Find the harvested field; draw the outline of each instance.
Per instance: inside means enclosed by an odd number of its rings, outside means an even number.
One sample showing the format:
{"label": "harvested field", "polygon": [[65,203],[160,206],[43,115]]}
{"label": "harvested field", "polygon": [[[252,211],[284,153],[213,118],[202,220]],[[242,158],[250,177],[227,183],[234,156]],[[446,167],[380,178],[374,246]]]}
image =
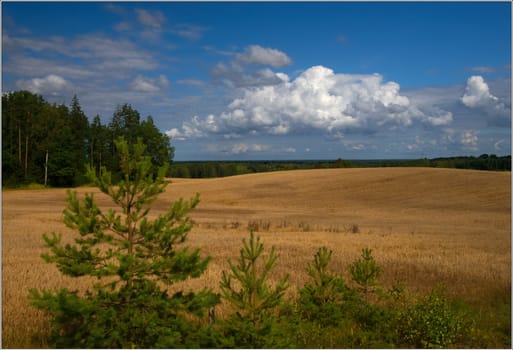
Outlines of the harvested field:
{"label": "harvested field", "polygon": [[[215,179],[171,179],[166,191],[155,204],[152,214],[163,212],[175,199],[192,197],[198,191],[202,201],[192,215],[196,225],[189,237],[188,245],[201,248],[204,254],[213,257],[208,270],[201,278],[185,282],[192,288],[208,285],[217,290],[222,269],[227,269],[227,259],[235,259],[238,255],[242,238],[249,236],[248,227],[256,230],[265,246],[275,245],[280,256],[273,276],[277,278],[289,272],[291,285],[300,287],[307,281],[306,266],[320,246],[326,246],[335,251],[331,267],[348,277],[347,266],[359,255],[362,248],[370,247],[383,270],[382,282],[386,287],[402,281],[413,290],[424,291],[439,283],[445,284],[450,294],[457,294],[469,300],[487,299],[511,286],[511,173],[429,168],[376,168],[372,169],[344,169],[312,170],[266,173]],[[74,233],[66,229],[62,221],[66,189],[3,191],[2,228],[2,311],[3,347],[32,347],[45,346],[43,339],[49,325],[40,312],[27,305],[28,288],[88,287],[90,281],[77,281],[61,276],[54,266],[45,264],[39,256],[45,251],[41,237],[44,232],[59,231],[71,239]],[[96,197],[102,207],[112,205],[108,198],[99,193]],[[79,193],[98,191],[91,188],[78,188]]]}

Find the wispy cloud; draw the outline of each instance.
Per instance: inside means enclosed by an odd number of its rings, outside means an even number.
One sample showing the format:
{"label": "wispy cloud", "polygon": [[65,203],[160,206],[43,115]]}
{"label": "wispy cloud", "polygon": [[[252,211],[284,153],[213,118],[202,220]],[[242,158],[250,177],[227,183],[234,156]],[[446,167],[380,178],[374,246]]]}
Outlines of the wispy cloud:
{"label": "wispy cloud", "polygon": [[113,4],[110,6],[105,5],[104,8],[108,11],[116,14],[120,17],[120,21],[112,25],[112,27],[116,32],[142,40],[154,43],[160,42],[164,33],[168,32],[168,27],[166,29],[167,19],[163,12],[158,10],[153,11],[141,8],[137,8],[130,10],[121,5]]}
{"label": "wispy cloud", "polygon": [[274,68],[280,67],[292,64],[292,61],[288,55],[281,51],[276,49],[270,48],[266,48],[259,45],[251,45],[245,48],[244,52],[236,55],[236,61],[245,64],[252,64],[270,66]]}
{"label": "wispy cloud", "polygon": [[158,79],[148,78],[144,77],[139,74],[132,82],[130,86],[132,90],[142,92],[155,92],[162,91],[160,90],[169,86],[169,81],[164,75],[160,75]]}
{"label": "wispy cloud", "polygon": [[478,149],[478,143],[479,139],[477,135],[477,131],[473,130],[464,130],[461,136],[461,143],[465,149],[474,151]]}
{"label": "wispy cloud", "polygon": [[280,84],[289,79],[287,75],[283,73],[275,73],[268,68],[264,69],[256,70],[251,73],[245,72],[244,68],[236,64],[227,65],[221,62],[220,61],[211,71],[211,76],[217,81],[219,81],[228,86],[233,88],[242,87],[252,87],[263,86]]}
{"label": "wispy cloud", "polygon": [[275,68],[290,65],[292,61],[287,54],[279,50],[271,48],[267,48],[257,45],[251,45],[246,47],[242,53],[236,53],[234,58],[229,63],[219,62],[210,72],[211,76],[216,80],[232,88],[245,87],[252,87],[280,84],[289,80],[289,77],[283,73],[275,73],[269,68],[260,68],[263,66],[269,66]]}
{"label": "wispy cloud", "polygon": [[131,23],[127,21],[124,21],[117,23],[113,26],[114,30],[118,31],[119,32],[126,32],[132,30],[132,28],[133,28]]}
{"label": "wispy cloud", "polygon": [[61,103],[65,101],[70,101],[73,94],[78,94],[84,109],[88,115],[100,114],[105,117],[112,113],[118,104],[128,102],[150,111],[153,105],[162,104],[163,95],[168,93],[169,81],[163,72],[156,72],[161,66],[158,55],[149,51],[149,46],[129,37],[117,38],[114,34],[110,36],[102,33],[83,33],[78,35],[60,36],[41,36],[13,31],[3,32],[4,44],[2,73],[4,77],[8,75],[11,80],[9,89],[24,89],[41,94],[51,102]]}
{"label": "wispy cloud", "polygon": [[208,29],[206,28],[198,25],[190,24],[176,24],[171,31],[171,32],[183,38],[190,40],[196,40],[200,39],[203,35],[203,33]]}
{"label": "wispy cloud", "polygon": [[262,152],[270,150],[271,148],[270,146],[261,144],[254,144],[238,143],[240,144],[234,144],[231,148],[229,153],[236,154],[252,152]]}
{"label": "wispy cloud", "polygon": [[[31,67],[44,70],[46,66],[51,66],[53,70],[58,70],[65,76],[65,71],[74,72],[75,76],[82,75],[109,75],[121,72],[125,73],[130,70],[154,70],[158,65],[157,61],[145,50],[128,40],[118,40],[99,34],[87,34],[70,38],[56,37],[43,38],[27,37],[7,37],[7,49],[14,54],[9,56],[4,62],[6,71],[29,72]],[[35,65],[21,64],[20,59],[26,61],[40,62],[41,64]]]}
{"label": "wispy cloud", "polygon": [[150,27],[154,29],[161,29],[165,21],[165,17],[161,11],[150,11],[143,9],[136,9],[137,18],[140,24]]}
{"label": "wispy cloud", "polygon": [[176,82],[176,83],[184,85],[192,86],[200,88],[205,86],[205,81],[197,79],[182,79],[177,81]]}
{"label": "wispy cloud", "polygon": [[71,79],[81,79],[94,77],[96,74],[94,67],[89,67],[64,60],[49,59],[26,56],[20,54],[16,54],[3,61],[3,70],[5,73],[9,73],[25,77],[37,77],[55,74]]}
{"label": "wispy cloud", "polygon": [[491,73],[495,72],[495,68],[487,66],[477,66],[471,68],[471,71],[482,74]]}
{"label": "wispy cloud", "polygon": [[103,8],[108,11],[117,15],[122,16],[126,14],[126,11],[124,7],[118,4],[112,3],[105,3],[104,5],[103,3]]}
{"label": "wispy cloud", "polygon": [[500,140],[494,143],[494,146],[495,150],[500,151],[502,151],[504,147],[504,145],[506,142],[506,140],[504,139],[500,139]]}
{"label": "wispy cloud", "polygon": [[237,54],[236,51],[224,50],[219,49],[211,45],[207,45],[203,46],[203,48],[206,52],[218,55],[227,56],[234,56]]}

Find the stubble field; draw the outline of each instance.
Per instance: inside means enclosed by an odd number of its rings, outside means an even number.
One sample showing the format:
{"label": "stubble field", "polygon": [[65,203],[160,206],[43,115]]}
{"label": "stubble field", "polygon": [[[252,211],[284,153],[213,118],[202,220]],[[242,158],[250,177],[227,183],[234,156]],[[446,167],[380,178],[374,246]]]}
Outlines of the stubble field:
{"label": "stubble field", "polygon": [[[437,283],[445,284],[449,293],[471,301],[486,300],[511,288],[511,173],[429,168],[378,168],[374,169],[337,169],[294,171],[257,174],[215,179],[171,179],[166,191],[153,206],[152,216],[162,212],[179,197],[186,199],[200,192],[201,202],[191,215],[196,223],[185,244],[201,248],[202,253],[212,257],[208,270],[200,278],[184,282],[187,289],[209,286],[218,291],[221,272],[228,268],[227,259],[237,259],[242,239],[249,236],[249,227],[256,231],[267,249],[274,245],[280,257],[272,277],[277,279],[289,272],[291,287],[302,287],[308,280],[306,266],[320,246],[326,246],[334,251],[331,268],[348,277],[347,266],[359,255],[362,248],[369,247],[383,270],[381,281],[386,288],[400,282],[412,290],[422,292],[429,290]],[[91,280],[64,278],[53,265],[45,264],[39,255],[45,251],[41,237],[44,232],[59,231],[71,239],[75,233],[66,229],[62,221],[66,189],[2,191],[2,319],[3,347],[45,347],[45,335],[50,326],[43,314],[27,305],[29,288],[50,289],[65,287],[83,289],[90,285]],[[99,193],[95,196],[101,208],[113,205],[108,198]],[[99,192],[93,188],[78,188],[78,193]],[[292,295],[296,288],[289,288]]]}

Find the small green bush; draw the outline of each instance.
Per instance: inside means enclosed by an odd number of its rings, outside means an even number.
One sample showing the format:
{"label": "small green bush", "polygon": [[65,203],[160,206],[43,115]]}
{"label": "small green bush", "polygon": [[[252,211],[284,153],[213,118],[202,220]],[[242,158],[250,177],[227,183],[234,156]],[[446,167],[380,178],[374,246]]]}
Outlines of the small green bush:
{"label": "small green bush", "polygon": [[457,342],[459,338],[463,335],[466,328],[462,318],[454,310],[441,287],[435,287],[429,295],[418,302],[399,311],[397,315],[395,326],[397,333],[397,342],[402,345],[410,347],[433,348],[445,348]]}

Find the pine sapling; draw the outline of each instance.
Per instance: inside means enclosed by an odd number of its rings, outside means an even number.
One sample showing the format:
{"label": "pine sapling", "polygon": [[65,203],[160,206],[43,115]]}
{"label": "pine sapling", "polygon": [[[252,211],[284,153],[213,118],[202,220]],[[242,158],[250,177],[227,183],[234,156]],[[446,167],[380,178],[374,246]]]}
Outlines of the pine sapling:
{"label": "pine sapling", "polygon": [[344,316],[346,305],[352,298],[352,292],[346,285],[342,277],[334,273],[329,271],[328,266],[330,262],[333,251],[321,246],[315,254],[313,262],[308,263],[307,270],[308,274],[311,278],[312,282],[306,284],[303,288],[299,289],[299,294],[298,305],[303,317],[321,324],[322,325],[336,325]]}
{"label": "pine sapling", "polygon": [[264,247],[259,237],[255,238],[251,230],[249,242],[243,239],[243,247],[240,251],[240,255],[236,264],[229,260],[230,272],[223,271],[220,285],[223,298],[227,300],[235,312],[228,319],[226,323],[227,336],[234,340],[232,346],[239,347],[247,346],[256,347],[273,347],[274,343],[271,335],[276,321],[276,315],[272,312],[282,303],[284,294],[288,286],[288,275],[284,276],[274,287],[270,284],[268,274],[275,265],[277,257],[274,245],[268,257],[263,255]]}
{"label": "pine sapling", "polygon": [[372,254],[372,250],[368,248],[363,248],[361,258],[359,258],[352,263],[349,267],[353,281],[359,285],[359,290],[363,293],[365,301],[368,302],[368,294],[373,291],[378,282],[377,280],[381,274],[381,268],[377,264]]}
{"label": "pine sapling", "polygon": [[145,147],[140,140],[131,146],[122,137],[115,142],[123,178],[116,184],[112,183],[110,172],[103,168],[99,179],[94,169],[89,168],[88,174],[101,191],[110,197],[120,211],[99,209],[92,193],[86,194],[83,200],[79,199],[76,192],[68,192],[67,206],[63,213],[65,226],[79,232],[73,244],[61,244],[61,234],[43,235],[44,241],[51,252],[43,255],[45,261],[55,264],[63,274],[77,278],[85,276],[97,277],[98,282],[83,295],[65,288],[55,292],[30,290],[33,305],[48,312],[53,322],[53,346],[76,347],[177,347],[200,346],[195,339],[198,331],[191,320],[196,316],[202,316],[205,310],[219,302],[219,296],[206,289],[196,292],[185,293],[181,291],[169,296],[166,287],[190,277],[197,277],[205,271],[210,258],[202,258],[197,250],[189,251],[188,247],[181,247],[192,227],[192,222],[187,215],[199,202],[199,194],[188,201],[178,200],[164,213],[151,220],[148,216],[151,205],[164,190],[167,184],[164,178],[165,167],[160,168],[156,177],[151,170],[152,165],[149,157],[143,156]]}

